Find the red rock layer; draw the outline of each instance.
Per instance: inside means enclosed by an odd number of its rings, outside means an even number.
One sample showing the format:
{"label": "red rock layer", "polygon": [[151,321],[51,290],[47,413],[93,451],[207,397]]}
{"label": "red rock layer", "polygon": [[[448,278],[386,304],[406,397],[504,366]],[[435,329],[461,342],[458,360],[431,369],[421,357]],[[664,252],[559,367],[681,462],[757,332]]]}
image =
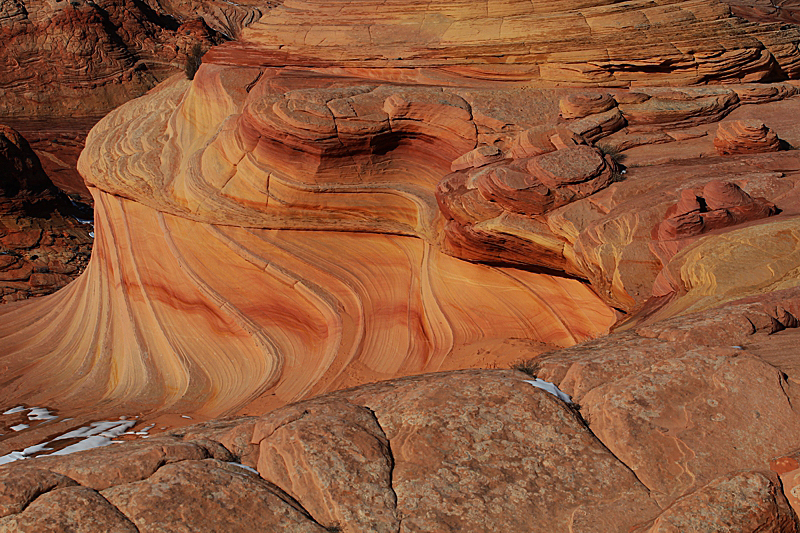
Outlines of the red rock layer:
{"label": "red rock layer", "polygon": [[91,227],[74,218],[80,213],[48,178],[27,142],[17,131],[0,124],[0,303],[48,294],[64,286],[82,272],[89,260],[92,240],[89,234]]}
{"label": "red rock layer", "polygon": [[748,121],[729,121],[720,123],[714,142],[714,146],[721,155],[743,153],[749,153],[772,152],[780,150],[781,144],[776,134],[767,127],[763,122],[756,120]]}
{"label": "red rock layer", "polygon": [[0,52],[0,115],[17,117],[95,115],[105,113],[124,102],[140,95],[168,76],[183,68],[195,45],[205,48],[222,41],[221,37],[193,14],[187,13],[187,17],[175,18],[151,7],[146,3],[129,0],[105,0],[100,2],[28,0],[3,0],[0,6],[0,39],[4,44]]}

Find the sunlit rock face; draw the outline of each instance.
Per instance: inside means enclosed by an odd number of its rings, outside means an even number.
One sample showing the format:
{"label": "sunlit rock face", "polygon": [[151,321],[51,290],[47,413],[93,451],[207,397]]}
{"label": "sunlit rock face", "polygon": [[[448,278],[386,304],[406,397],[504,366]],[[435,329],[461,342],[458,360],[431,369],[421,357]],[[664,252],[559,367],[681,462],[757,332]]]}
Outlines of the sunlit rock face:
{"label": "sunlit rock face", "polygon": [[620,198],[643,192],[622,179],[620,163],[594,143],[615,136],[631,147],[631,136],[667,131],[682,140],[685,128],[712,125],[737,109],[746,98],[760,102],[782,101],[796,93],[795,85],[775,83],[763,91],[710,87],[679,91],[659,85],[787,79],[798,74],[800,33],[733,18],[726,3],[677,2],[664,6],[594,2],[426,2],[341,2],[284,2],[244,30],[240,40],[210,50],[192,83],[179,76],[108,114],[90,132],[78,166],[95,198],[96,242],[90,268],[76,283],[43,302],[1,310],[0,336],[5,383],[0,400],[74,407],[129,401],[151,410],[167,409],[213,415],[273,407],[345,386],[427,371],[504,364],[519,358],[514,344],[565,346],[605,333],[617,318],[610,305],[630,312],[644,304],[663,265],[649,249],[649,230],[663,220],[671,192],[647,215],[648,225],[626,224],[647,238],[632,256],[624,230],[592,242],[594,220],[608,215]]}

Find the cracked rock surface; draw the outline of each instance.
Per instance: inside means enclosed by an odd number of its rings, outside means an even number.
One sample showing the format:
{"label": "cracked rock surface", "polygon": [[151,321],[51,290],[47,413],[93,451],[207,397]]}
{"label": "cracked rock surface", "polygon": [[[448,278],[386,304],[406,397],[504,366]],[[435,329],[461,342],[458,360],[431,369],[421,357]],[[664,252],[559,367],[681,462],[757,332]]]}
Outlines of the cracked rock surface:
{"label": "cracked rock surface", "polygon": [[660,533],[683,531],[797,532],[796,496],[783,493],[796,476],[800,421],[794,409],[800,395],[800,363],[785,348],[797,335],[800,290],[792,289],[735,302],[700,315],[685,315],[533,358],[526,371],[557,385],[577,403],[569,404],[525,382],[531,376],[516,370],[467,370],[420,375],[355,387],[280,408],[263,415],[215,420],[140,440],[66,456],[29,459],[0,467],[0,531],[37,531],[50,526],[84,528],[89,524],[115,531],[150,532],[220,530],[240,532],[272,527],[284,531],[570,531]]}

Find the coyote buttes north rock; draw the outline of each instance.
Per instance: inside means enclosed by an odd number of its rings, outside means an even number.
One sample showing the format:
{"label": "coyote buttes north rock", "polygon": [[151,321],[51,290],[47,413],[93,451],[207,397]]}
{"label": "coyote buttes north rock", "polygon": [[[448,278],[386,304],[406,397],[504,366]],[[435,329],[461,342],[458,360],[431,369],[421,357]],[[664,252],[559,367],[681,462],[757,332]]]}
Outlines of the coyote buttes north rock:
{"label": "coyote buttes north rock", "polygon": [[[0,531],[269,531],[666,533],[670,532],[797,533],[800,486],[800,361],[797,356],[800,292],[800,125],[800,31],[789,8],[770,11],[757,1],[679,0],[431,0],[290,0],[265,6],[238,39],[210,49],[192,81],[178,75],[114,110],[91,129],[77,166],[94,199],[96,238],[86,273],[52,296],[0,306],[0,464],[0,514]],[[64,456],[42,457],[120,438],[135,441]]]}
{"label": "coyote buttes north rock", "polygon": [[[211,49],[192,83],[178,76],[108,114],[90,132],[78,166],[95,198],[96,241],[90,266],[78,281],[46,300],[0,309],[2,400],[74,409],[135,403],[142,411],[194,412],[209,416],[275,407],[344,386],[427,371],[505,364],[542,345],[561,348],[605,333],[618,318],[612,307],[631,312],[642,309],[661,270],[672,272],[684,249],[664,266],[648,248],[650,231],[679,192],[678,184],[656,180],[644,185],[593,143],[607,136],[666,135],[671,143],[702,135],[685,129],[706,127],[737,111],[745,99],[758,107],[781,104],[798,92],[788,80],[800,74],[799,29],[734,18],[727,4],[718,1],[632,2],[361,2],[321,1],[284,2],[244,30],[240,39]],[[736,181],[742,189],[791,213],[776,197],[795,190],[791,174],[770,189],[767,171]],[[638,219],[650,225],[625,224],[619,232],[599,219],[634,215],[614,210],[647,193],[660,198]],[[659,86],[723,81],[737,85],[676,89]],[[672,275],[672,306],[689,289]],[[736,286],[728,299],[759,291]],[[769,169],[776,172],[792,165],[777,158]],[[701,173],[693,187],[720,178]],[[757,91],[749,82],[774,82]]]}

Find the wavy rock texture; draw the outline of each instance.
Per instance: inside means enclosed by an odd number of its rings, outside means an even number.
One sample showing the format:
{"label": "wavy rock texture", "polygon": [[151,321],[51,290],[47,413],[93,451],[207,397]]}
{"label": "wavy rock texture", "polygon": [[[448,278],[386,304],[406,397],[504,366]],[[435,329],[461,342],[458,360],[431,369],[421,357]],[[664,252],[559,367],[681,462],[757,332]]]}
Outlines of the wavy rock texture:
{"label": "wavy rock texture", "polygon": [[[137,398],[141,405],[217,415],[245,405],[265,393],[262,408],[278,405],[330,389],[393,376],[440,369],[455,364],[471,365],[471,360],[448,361],[452,349],[490,339],[518,337],[565,345],[599,334],[613,322],[613,315],[581,282],[540,274],[474,265],[445,256],[420,239],[379,234],[291,232],[209,225],[170,215],[103,193],[96,193],[96,247],[86,275],[49,300],[5,313],[2,327],[4,376],[3,405],[24,397],[28,402],[53,403],[53,391],[39,388],[66,369],[76,377],[58,396],[59,401],[87,406],[106,398],[122,399]],[[50,313],[58,308],[82,310],[64,320],[53,320]],[[25,354],[26,370],[19,369],[19,354]]]}
{"label": "wavy rock texture", "polygon": [[[5,346],[3,399],[78,406],[136,398],[147,409],[177,409],[218,416],[252,404],[267,408],[343,386],[418,372],[501,362],[512,354],[495,348],[512,338],[564,346],[604,333],[616,318],[609,305],[633,313],[651,297],[657,274],[673,272],[687,254],[716,235],[706,235],[662,264],[651,250],[651,232],[682,189],[733,180],[727,172],[742,160],[723,162],[712,176],[702,164],[691,180],[646,180],[647,170],[623,173],[618,160],[593,144],[604,138],[667,135],[670,145],[706,138],[710,127],[745,107],[781,106],[798,92],[794,83],[676,88],[655,85],[785,78],[797,75],[799,33],[793,28],[742,21],[722,2],[610,3],[599,1],[554,6],[550,3],[437,3],[291,2],[275,7],[243,31],[240,40],[212,49],[191,84],[179,75],[103,118],[90,132],[78,166],[96,198],[97,244],[86,276],[45,303],[4,310],[0,336]],[[790,224],[797,171],[793,158],[761,153],[763,171],[737,175],[736,186],[783,209],[774,219]],[[67,369],[76,378],[64,387],[49,387],[53,373]],[[684,274],[671,285],[676,299],[695,286]],[[607,91],[552,88],[560,83],[616,86]],[[745,295],[742,280],[732,280],[730,294]],[[488,357],[468,347],[491,347]],[[770,123],[779,134],[786,120]],[[580,279],[590,281],[599,298]]]}

